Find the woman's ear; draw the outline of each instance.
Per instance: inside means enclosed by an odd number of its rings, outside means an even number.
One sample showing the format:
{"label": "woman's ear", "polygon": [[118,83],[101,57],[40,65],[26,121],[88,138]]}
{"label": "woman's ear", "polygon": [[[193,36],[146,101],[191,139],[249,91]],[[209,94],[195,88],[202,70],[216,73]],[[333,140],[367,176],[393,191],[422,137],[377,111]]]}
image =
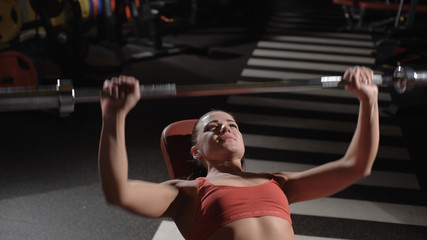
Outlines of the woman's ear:
{"label": "woman's ear", "polygon": [[199,159],[200,155],[200,153],[197,147],[193,146],[192,148],[191,146],[191,153],[193,157],[193,159]]}

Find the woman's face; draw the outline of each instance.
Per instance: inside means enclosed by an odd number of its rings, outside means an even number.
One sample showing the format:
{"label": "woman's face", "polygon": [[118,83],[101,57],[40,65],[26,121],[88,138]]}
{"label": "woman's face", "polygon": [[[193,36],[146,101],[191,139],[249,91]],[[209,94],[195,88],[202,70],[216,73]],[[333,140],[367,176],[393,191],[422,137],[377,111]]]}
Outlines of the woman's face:
{"label": "woman's face", "polygon": [[195,146],[195,150],[191,150],[196,159],[203,160],[201,159],[212,161],[225,161],[237,159],[242,159],[245,150],[242,135],[239,130],[238,126],[233,117],[228,113],[220,111],[215,111],[209,113],[201,118],[197,126],[198,134]]}

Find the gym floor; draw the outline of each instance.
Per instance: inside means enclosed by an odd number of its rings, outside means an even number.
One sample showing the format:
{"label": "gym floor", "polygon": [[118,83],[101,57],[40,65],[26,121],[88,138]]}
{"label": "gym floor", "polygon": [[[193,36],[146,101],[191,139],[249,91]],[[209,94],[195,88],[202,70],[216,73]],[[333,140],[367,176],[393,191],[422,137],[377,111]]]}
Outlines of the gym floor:
{"label": "gym floor", "polygon": [[[101,123],[99,103],[77,104],[73,114],[61,117],[54,111],[32,111],[0,113],[1,132],[0,185],[0,238],[5,240],[48,239],[163,239],[160,225],[168,219],[149,219],[138,217],[106,204],[100,186],[97,169],[97,154]],[[245,8],[243,13],[222,17],[222,22],[198,28],[188,33],[164,36],[164,41],[200,47],[209,46],[211,50],[225,52],[233,56],[218,59],[188,54],[184,54],[129,64],[120,73],[138,77],[142,83],[159,83],[174,82],[178,84],[224,82],[261,81],[284,78],[308,78],[325,75],[338,75],[346,65],[365,64],[380,72],[384,69],[374,61],[377,49],[360,44],[374,41],[380,36],[369,33],[342,33],[346,23],[340,6],[334,5],[329,1],[324,0],[314,3],[307,1],[276,1],[256,8]],[[358,104],[339,89],[288,93],[142,100],[128,117],[126,128],[129,163],[129,177],[159,183],[169,179],[160,148],[160,134],[164,127],[177,120],[195,118],[212,109],[224,109],[236,115],[246,139],[249,171],[259,171],[299,169],[331,160],[340,155],[341,147],[347,144],[355,118],[354,108]],[[423,162],[427,159],[427,127],[427,88],[417,87],[401,96],[382,87],[380,96],[381,118],[381,142],[380,151],[372,176],[341,193],[326,199],[292,207],[294,227],[298,239],[425,239],[427,228],[426,169]],[[331,47],[336,48],[320,59],[316,50],[297,50],[300,42],[305,46]],[[124,47],[124,52],[137,52],[146,49],[130,43]],[[374,51],[370,54],[345,54],[346,48]],[[426,69],[426,61],[412,64],[415,69]],[[325,58],[335,54],[336,58],[349,56],[351,60],[330,60]],[[267,47],[271,44],[293,43],[292,47]],[[259,50],[272,50],[288,56],[270,56],[271,52]],[[310,53],[309,59],[303,55],[293,56],[289,53]],[[275,143],[283,143],[290,146],[276,148]],[[180,239],[169,234],[166,239]],[[318,43],[323,39],[328,39],[328,43]],[[324,54],[330,50],[320,50]]]}

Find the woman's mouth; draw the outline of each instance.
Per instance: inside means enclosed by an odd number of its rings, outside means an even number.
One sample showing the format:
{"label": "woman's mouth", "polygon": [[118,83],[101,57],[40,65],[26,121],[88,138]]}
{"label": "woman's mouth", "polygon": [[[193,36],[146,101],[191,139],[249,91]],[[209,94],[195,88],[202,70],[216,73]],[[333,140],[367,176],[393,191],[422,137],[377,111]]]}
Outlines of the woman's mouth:
{"label": "woman's mouth", "polygon": [[235,140],[234,136],[230,135],[226,134],[228,135],[223,135],[219,137],[220,142],[221,141],[234,140]]}

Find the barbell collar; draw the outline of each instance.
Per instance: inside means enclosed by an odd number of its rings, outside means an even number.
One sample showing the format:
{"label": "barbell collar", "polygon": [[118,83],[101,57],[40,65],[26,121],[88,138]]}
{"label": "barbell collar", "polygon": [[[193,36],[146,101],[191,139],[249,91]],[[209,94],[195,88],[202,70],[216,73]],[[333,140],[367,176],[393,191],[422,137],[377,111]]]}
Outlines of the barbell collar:
{"label": "barbell collar", "polygon": [[58,100],[59,112],[62,113],[70,113],[74,112],[75,96],[75,92],[73,86],[73,81],[69,79],[58,79],[57,81],[56,90],[58,94]]}
{"label": "barbell collar", "polygon": [[403,93],[409,90],[412,90],[416,82],[425,81],[427,80],[427,74],[424,73],[426,72],[418,72],[420,73],[415,72],[412,68],[409,67],[397,66],[393,74],[393,78],[395,79],[395,85],[394,83],[395,90],[399,93]]}

